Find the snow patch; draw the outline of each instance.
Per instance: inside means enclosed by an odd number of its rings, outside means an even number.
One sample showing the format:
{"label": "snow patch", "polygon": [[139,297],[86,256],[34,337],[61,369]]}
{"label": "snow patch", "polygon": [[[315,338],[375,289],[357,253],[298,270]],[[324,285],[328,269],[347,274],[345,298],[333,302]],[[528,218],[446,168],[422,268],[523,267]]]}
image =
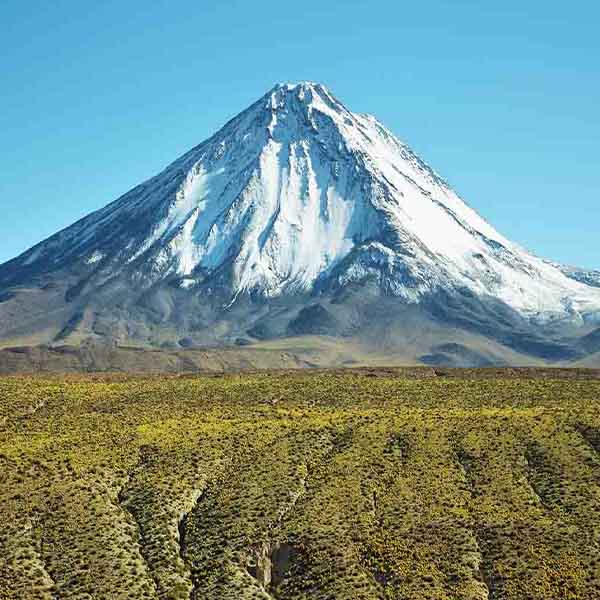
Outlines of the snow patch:
{"label": "snow patch", "polygon": [[92,255],[87,258],[85,262],[89,265],[95,264],[99,262],[103,259],[105,255],[101,252],[97,251],[95,251]]}

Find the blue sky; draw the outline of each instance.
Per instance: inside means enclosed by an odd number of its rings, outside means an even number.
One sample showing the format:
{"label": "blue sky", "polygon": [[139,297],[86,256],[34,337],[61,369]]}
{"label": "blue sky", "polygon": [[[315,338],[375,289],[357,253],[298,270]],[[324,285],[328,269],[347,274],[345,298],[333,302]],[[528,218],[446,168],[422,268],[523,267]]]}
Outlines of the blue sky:
{"label": "blue sky", "polygon": [[351,110],[373,113],[446,178],[466,200],[503,233],[538,254],[566,262],[600,269],[600,67],[599,4],[585,0],[566,3],[539,0],[494,2],[425,0],[421,2],[336,0],[270,1],[122,1],[84,2],[72,0],[37,1],[3,0],[0,9],[0,262],[9,259],[82,216],[110,202],[136,184],[149,177],[210,134],[279,81],[313,80],[325,83]]}

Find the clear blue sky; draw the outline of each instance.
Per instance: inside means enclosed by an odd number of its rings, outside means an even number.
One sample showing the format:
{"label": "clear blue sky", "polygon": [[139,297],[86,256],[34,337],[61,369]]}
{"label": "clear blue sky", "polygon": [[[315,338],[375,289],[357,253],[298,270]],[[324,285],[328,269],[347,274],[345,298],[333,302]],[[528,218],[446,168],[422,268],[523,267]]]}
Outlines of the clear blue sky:
{"label": "clear blue sky", "polygon": [[600,35],[600,6],[596,1],[508,0],[501,2],[424,0],[420,2],[336,0],[269,1],[154,1],[3,0],[0,7],[0,262],[8,259],[87,213],[102,206],[153,174],[211,133],[279,81],[315,80],[325,83],[351,110],[373,113],[453,184],[466,200],[506,235],[539,254],[583,266],[600,268]]}

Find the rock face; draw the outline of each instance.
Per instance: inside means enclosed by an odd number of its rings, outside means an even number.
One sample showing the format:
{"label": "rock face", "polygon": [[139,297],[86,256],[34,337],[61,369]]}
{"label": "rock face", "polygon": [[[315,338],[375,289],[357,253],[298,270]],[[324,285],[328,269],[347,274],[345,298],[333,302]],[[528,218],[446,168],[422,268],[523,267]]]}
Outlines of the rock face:
{"label": "rock face", "polygon": [[[192,343],[213,344],[305,334],[369,337],[383,321],[396,323],[407,307],[414,307],[422,320],[472,331],[529,355],[534,346],[578,336],[600,318],[600,292],[593,272],[577,271],[539,259],[502,236],[459,198],[447,183],[372,116],[350,112],[327,88],[316,83],[279,84],[209,139],[195,147],[159,174],[106,206],[0,267],[0,339],[45,342],[96,337],[160,344],[185,339]],[[514,335],[530,341],[514,345]],[[569,351],[558,350],[559,359],[568,357]],[[546,349],[532,352],[547,357]]]}

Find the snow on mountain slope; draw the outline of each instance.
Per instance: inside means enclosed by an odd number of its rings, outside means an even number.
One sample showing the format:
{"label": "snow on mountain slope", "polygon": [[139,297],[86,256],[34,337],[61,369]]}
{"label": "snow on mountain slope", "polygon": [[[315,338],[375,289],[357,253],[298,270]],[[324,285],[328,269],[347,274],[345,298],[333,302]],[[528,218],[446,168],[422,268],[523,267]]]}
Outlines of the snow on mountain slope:
{"label": "snow on mountain slope", "polygon": [[[279,84],[209,139],[181,157],[157,176],[138,186],[105,208],[85,218],[10,262],[10,272],[40,273],[79,266],[103,281],[127,269],[147,286],[163,280],[175,281],[184,290],[208,285],[216,276],[225,277],[232,300],[241,294],[252,293],[271,298],[375,279],[386,293],[414,302],[438,290],[469,290],[480,298],[494,297],[534,321],[565,318],[577,322],[600,315],[600,290],[565,275],[557,266],[537,258],[502,236],[459,198],[442,179],[372,116],[349,112],[322,84]],[[0,266],[0,282],[7,271]]]}
{"label": "snow on mountain slope", "polygon": [[546,262],[557,268],[568,277],[575,280],[590,286],[600,288],[600,271],[596,270],[590,270],[572,266],[570,265],[565,265],[550,261]]}

